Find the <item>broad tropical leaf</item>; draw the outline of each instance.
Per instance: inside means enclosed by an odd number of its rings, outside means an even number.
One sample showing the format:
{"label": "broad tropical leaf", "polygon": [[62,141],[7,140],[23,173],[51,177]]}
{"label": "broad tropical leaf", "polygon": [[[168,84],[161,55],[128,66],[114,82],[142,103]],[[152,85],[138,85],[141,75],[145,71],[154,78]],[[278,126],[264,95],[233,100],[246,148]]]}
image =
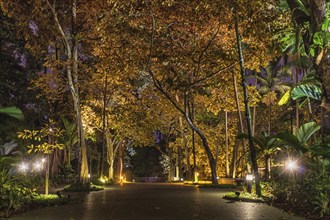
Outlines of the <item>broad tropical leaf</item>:
{"label": "broad tropical leaf", "polygon": [[282,132],[284,133],[280,133],[274,136],[277,138],[278,138],[283,141],[288,145],[292,147],[298,151],[302,153],[305,153],[309,150],[307,150],[296,136],[292,134],[287,132]]}
{"label": "broad tropical leaf", "polygon": [[315,84],[302,84],[293,88],[291,92],[291,96],[293,100],[295,100],[303,97],[306,98],[306,97],[311,98],[317,100],[321,100],[322,94],[321,87]]}
{"label": "broad tropical leaf", "polygon": [[15,107],[11,106],[13,107],[4,107],[0,108],[0,114],[4,114],[11,117],[21,120],[23,120],[23,116],[24,117],[22,112],[19,108]]}
{"label": "broad tropical leaf", "polygon": [[279,107],[280,106],[287,104],[290,100],[291,94],[290,96],[291,92],[291,88],[290,90],[286,91],[284,95],[282,97],[278,103]]}
{"label": "broad tropical leaf", "polygon": [[300,126],[300,128],[294,132],[294,134],[302,144],[306,144],[306,143],[311,136],[318,131],[321,127],[314,122],[311,122],[307,123],[303,124],[305,125]]}
{"label": "broad tropical leaf", "polygon": [[7,143],[2,146],[0,146],[0,156],[2,156],[6,155],[15,154],[19,153],[19,151],[15,151],[15,148],[19,145],[13,141],[12,141],[8,143]]}

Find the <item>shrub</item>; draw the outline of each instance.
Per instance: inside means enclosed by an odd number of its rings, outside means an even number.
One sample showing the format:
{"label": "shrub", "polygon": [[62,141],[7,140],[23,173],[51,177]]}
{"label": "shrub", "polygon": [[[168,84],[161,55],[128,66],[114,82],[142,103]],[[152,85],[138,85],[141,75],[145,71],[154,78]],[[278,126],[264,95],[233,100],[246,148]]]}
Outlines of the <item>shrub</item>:
{"label": "shrub", "polygon": [[4,217],[8,217],[11,213],[16,211],[22,207],[25,202],[26,202],[33,196],[34,192],[30,189],[23,186],[19,180],[10,175],[8,171],[1,171],[0,174],[0,207],[1,215]]}

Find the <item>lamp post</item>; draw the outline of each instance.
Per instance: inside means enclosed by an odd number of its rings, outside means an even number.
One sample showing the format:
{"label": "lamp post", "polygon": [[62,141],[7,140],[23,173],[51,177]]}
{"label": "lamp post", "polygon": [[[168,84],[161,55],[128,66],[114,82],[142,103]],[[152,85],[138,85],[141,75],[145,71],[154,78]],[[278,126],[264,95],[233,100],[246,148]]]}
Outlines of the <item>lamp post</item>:
{"label": "lamp post", "polygon": [[45,181],[45,195],[48,195],[49,183],[49,154],[47,154],[47,158],[45,162],[46,162]]}

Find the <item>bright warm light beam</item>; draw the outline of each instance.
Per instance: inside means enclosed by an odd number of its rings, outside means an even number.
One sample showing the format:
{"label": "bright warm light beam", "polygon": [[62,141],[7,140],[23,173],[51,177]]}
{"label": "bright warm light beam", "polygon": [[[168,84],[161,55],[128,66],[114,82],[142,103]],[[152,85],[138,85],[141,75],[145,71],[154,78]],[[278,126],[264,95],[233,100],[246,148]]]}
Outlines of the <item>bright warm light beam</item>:
{"label": "bright warm light beam", "polygon": [[297,162],[292,160],[288,160],[290,161],[287,161],[286,165],[287,169],[291,170],[295,170],[297,167]]}
{"label": "bright warm light beam", "polygon": [[22,163],[19,167],[19,169],[23,172],[27,171],[28,167],[28,165],[24,163]]}
{"label": "bright warm light beam", "polygon": [[37,170],[41,170],[42,166],[43,165],[39,162],[36,162],[34,165],[34,169]]}

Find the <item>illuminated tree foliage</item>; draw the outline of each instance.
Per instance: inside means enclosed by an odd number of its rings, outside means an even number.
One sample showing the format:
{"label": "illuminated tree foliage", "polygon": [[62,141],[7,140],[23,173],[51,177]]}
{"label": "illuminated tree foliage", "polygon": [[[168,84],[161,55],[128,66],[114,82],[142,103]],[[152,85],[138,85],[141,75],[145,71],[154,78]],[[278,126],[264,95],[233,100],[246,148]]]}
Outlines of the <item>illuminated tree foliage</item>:
{"label": "illuminated tree foliage", "polygon": [[[79,148],[80,183],[87,184],[89,171],[87,149],[98,157],[98,177],[108,175],[109,179],[115,179],[116,157],[126,145],[157,147],[171,168],[168,176],[180,178],[186,172],[186,178],[192,179],[192,170],[216,184],[218,176],[236,177],[251,172],[251,163],[255,174],[263,162],[266,167],[277,151],[266,149],[258,151],[236,136],[241,133],[247,134],[249,120],[248,109],[254,107],[253,129],[250,133],[256,137],[272,137],[270,133],[276,133],[290,128],[290,111],[293,106],[288,104],[278,107],[279,96],[293,80],[298,81],[298,69],[315,73],[321,83],[323,95],[322,108],[329,113],[328,34],[329,18],[326,1],[299,1],[295,0],[281,1],[281,5],[276,1],[246,0],[204,1],[190,0],[157,0],[153,1],[135,0],[122,1],[52,0],[14,0],[0,1],[2,15],[12,25],[0,24],[5,33],[1,33],[1,57],[9,58],[4,63],[8,70],[3,79],[11,81],[1,91],[0,98],[12,93],[16,104],[21,92],[12,86],[15,80],[9,77],[12,72],[18,77],[26,70],[29,78],[19,83],[25,91],[27,86],[36,99],[29,103],[34,112],[41,108],[40,116],[60,122],[60,114],[75,122],[77,130],[70,128],[77,141],[69,144],[71,149],[76,142]],[[296,103],[296,120],[307,121],[306,111]],[[20,65],[14,64],[24,58],[23,53],[38,65],[30,67],[30,62]],[[23,39],[23,46],[10,40],[9,28],[15,29],[15,39]],[[313,119],[324,122],[323,133],[327,132],[327,122],[317,115]],[[309,86],[295,84],[307,94]],[[91,145],[86,144],[86,136],[94,141]],[[313,61],[300,65],[303,61],[309,58]],[[240,58],[244,58],[244,66],[239,65]],[[10,54],[10,48],[16,48],[14,54]],[[264,176],[270,177],[268,168]],[[282,78],[283,71],[289,74]],[[319,85],[317,95],[321,96]],[[198,163],[193,167],[194,159]],[[266,131],[267,135],[261,136]]]}

